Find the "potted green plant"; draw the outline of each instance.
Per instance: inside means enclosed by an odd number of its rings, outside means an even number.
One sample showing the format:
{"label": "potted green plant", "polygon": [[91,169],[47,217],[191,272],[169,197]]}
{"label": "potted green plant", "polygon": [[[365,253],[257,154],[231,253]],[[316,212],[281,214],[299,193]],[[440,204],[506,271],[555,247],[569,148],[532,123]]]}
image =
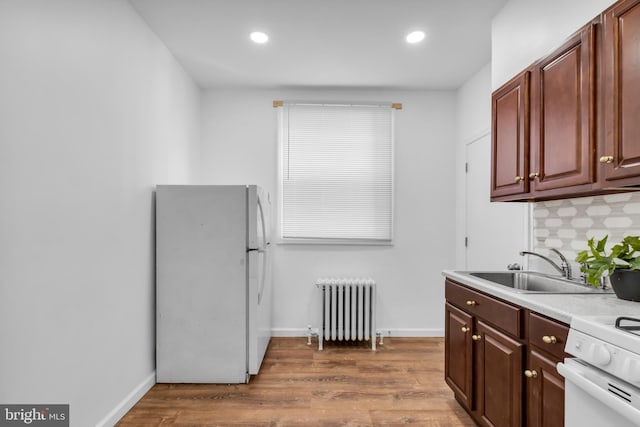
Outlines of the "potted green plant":
{"label": "potted green plant", "polygon": [[620,243],[613,246],[609,254],[605,253],[608,236],[605,237],[597,241],[593,238],[588,239],[588,249],[579,252],[576,258],[577,262],[581,263],[581,269],[586,275],[586,282],[594,286],[599,286],[602,278],[606,273],[609,277],[612,287],[618,298],[634,301],[640,301],[640,236],[626,236]]}

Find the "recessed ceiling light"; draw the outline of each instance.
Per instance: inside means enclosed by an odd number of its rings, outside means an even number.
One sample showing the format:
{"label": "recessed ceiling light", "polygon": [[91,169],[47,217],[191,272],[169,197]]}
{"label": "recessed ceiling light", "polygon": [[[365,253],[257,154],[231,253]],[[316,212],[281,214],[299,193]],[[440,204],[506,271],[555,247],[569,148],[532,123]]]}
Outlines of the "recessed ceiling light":
{"label": "recessed ceiling light", "polygon": [[268,39],[268,35],[262,32],[252,32],[250,35],[251,40],[255,42],[256,43],[263,44],[267,42],[269,38]]}
{"label": "recessed ceiling light", "polygon": [[406,39],[407,43],[413,44],[418,43],[424,39],[425,37],[425,32],[421,31],[413,31],[406,36]]}

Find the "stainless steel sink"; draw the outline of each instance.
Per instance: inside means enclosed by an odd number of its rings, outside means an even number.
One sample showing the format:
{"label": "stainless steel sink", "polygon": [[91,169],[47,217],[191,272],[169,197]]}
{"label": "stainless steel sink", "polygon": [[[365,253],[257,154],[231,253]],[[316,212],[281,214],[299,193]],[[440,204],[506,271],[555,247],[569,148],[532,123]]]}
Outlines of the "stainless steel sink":
{"label": "stainless steel sink", "polygon": [[596,288],[573,281],[546,275],[541,273],[525,271],[498,271],[494,272],[467,272],[470,276],[509,288],[516,292],[523,293],[571,294],[614,293],[611,288],[604,289],[600,288]]}

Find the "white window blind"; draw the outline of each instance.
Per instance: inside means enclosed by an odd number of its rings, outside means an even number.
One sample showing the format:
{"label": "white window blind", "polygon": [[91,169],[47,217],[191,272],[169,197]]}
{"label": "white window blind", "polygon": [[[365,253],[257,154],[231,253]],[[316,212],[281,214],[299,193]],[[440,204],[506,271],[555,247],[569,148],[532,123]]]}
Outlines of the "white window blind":
{"label": "white window blind", "polygon": [[282,111],[281,132],[281,232],[283,240],[328,241],[349,241],[390,242],[392,238],[393,210],[393,109],[388,105],[285,104]]}

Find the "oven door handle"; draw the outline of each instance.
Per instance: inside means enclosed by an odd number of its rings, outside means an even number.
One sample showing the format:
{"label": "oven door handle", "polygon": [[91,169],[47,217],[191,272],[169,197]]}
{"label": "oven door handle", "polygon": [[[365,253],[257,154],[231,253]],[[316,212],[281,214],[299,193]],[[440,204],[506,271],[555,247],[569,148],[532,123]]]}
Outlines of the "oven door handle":
{"label": "oven door handle", "polygon": [[557,371],[567,380],[573,383],[587,393],[619,414],[630,420],[633,424],[638,425],[640,418],[640,411],[611,394],[601,387],[586,378],[581,370],[564,363],[557,363]]}

